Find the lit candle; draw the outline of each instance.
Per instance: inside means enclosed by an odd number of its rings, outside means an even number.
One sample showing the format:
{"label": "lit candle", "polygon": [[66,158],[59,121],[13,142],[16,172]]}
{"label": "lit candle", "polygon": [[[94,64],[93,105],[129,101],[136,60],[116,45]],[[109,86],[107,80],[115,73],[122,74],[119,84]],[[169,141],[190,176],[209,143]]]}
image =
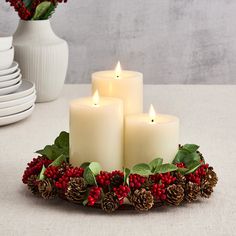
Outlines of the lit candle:
{"label": "lit candle", "polygon": [[179,120],[177,117],[163,114],[156,114],[154,109],[152,105],[150,107],[149,114],[145,114],[133,115],[127,116],[125,120],[125,166],[130,168],[134,165],[138,163],[147,163],[155,158],[159,157],[163,158],[165,163],[171,162],[174,158],[178,150],[179,140]]}
{"label": "lit candle", "polygon": [[115,71],[103,71],[97,72],[92,74],[92,83],[93,93],[98,89],[100,95],[108,97],[114,97],[122,99],[124,103],[124,113],[125,115],[142,113],[143,108],[143,76],[140,72],[122,70],[121,67],[120,62],[118,62]]}
{"label": "lit candle", "polygon": [[110,171],[116,169],[122,169],[123,165],[123,104],[122,100],[115,98],[109,98],[99,97],[97,90],[92,97],[79,99],[75,100],[70,103],[70,163],[74,166],[80,166],[82,163],[94,161],[100,163],[104,170]]}

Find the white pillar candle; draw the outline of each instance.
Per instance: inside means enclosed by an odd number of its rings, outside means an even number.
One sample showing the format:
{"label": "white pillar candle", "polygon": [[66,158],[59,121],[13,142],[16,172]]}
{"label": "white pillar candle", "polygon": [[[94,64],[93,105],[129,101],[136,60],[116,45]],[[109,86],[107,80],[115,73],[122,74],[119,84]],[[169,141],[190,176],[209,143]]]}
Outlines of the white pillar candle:
{"label": "white pillar candle", "polygon": [[123,165],[123,104],[122,100],[114,98],[99,98],[98,93],[95,93],[93,98],[84,98],[75,100],[70,103],[70,163],[74,166],[80,166],[82,163],[95,161],[100,163],[104,170],[110,171],[116,169],[122,169]]}
{"label": "white pillar candle", "polygon": [[172,162],[178,150],[179,140],[179,120],[177,117],[163,114],[156,114],[151,104],[149,114],[143,114],[127,116],[125,120],[125,166],[130,168],[134,165],[140,163],[147,163],[151,161],[155,158],[160,157],[164,159],[164,163]]}
{"label": "white pillar candle", "polygon": [[124,103],[124,113],[125,115],[142,113],[143,107],[143,76],[141,73],[133,71],[126,71],[122,70],[119,61],[115,71],[103,71],[97,72],[92,74],[92,83],[93,93],[98,89],[100,95],[108,97],[114,97],[122,99]]}

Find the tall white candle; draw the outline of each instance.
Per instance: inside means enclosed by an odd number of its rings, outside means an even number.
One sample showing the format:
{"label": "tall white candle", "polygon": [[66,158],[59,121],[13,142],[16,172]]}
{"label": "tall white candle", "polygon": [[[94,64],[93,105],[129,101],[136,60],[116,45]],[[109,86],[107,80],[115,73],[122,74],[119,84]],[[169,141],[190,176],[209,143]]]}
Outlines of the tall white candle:
{"label": "tall white candle", "polygon": [[179,140],[179,120],[177,117],[168,115],[160,114],[155,115],[155,111],[151,105],[150,109],[149,114],[143,114],[127,116],[125,120],[125,166],[130,168],[134,165],[138,163],[147,163],[155,158],[159,157],[163,158],[165,163],[172,161],[174,157],[178,150]]}
{"label": "tall white candle", "polygon": [[119,61],[115,71],[103,71],[97,72],[92,74],[92,83],[93,93],[98,89],[100,95],[108,97],[114,97],[122,99],[124,103],[124,113],[125,115],[142,113],[143,107],[143,76],[141,73],[133,71],[126,71],[122,70]]}
{"label": "tall white candle", "polygon": [[74,166],[78,166],[85,162],[95,161],[100,163],[104,170],[110,171],[116,169],[122,169],[123,165],[123,105],[122,100],[114,98],[105,98],[103,97],[99,99],[98,93],[95,93],[93,98],[84,98],[75,100],[70,103],[70,163]]}

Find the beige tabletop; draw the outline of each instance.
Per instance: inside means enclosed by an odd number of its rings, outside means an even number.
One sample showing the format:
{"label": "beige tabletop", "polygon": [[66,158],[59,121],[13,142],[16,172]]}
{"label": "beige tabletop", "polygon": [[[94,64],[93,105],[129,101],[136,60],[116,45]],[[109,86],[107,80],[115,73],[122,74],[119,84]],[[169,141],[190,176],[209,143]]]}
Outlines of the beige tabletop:
{"label": "beige tabletop", "polygon": [[68,131],[68,105],[70,100],[79,97],[90,95],[90,85],[66,85],[60,98],[54,102],[38,104],[32,116],[21,122],[0,128],[0,236],[23,235],[68,235],[113,235],[182,235],[200,236],[215,235],[236,235],[236,118],[236,86],[164,85],[146,85],[144,89],[145,105],[145,112],[152,102],[158,112],[171,114],[179,116],[181,120],[181,143],[195,143],[201,145],[200,149],[209,163],[213,165],[219,177],[219,182],[210,200],[202,200],[193,204],[188,204],[177,208],[173,207],[154,210],[144,214],[138,214],[132,211],[120,211],[112,215],[106,215],[102,211],[80,207],[60,200],[47,201],[33,196],[21,182],[22,174],[27,163],[35,156],[34,151],[39,149],[45,145],[52,143],[55,137],[63,130]]}

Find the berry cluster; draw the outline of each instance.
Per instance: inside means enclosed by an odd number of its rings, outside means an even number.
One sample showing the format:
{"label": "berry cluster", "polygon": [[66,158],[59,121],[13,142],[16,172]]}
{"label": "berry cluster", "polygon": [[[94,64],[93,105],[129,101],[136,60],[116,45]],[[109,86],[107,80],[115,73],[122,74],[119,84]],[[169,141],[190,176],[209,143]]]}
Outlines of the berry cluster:
{"label": "berry cluster", "polygon": [[178,163],[176,163],[176,166],[179,168],[185,168],[186,167],[184,163],[182,162]]}
{"label": "berry cluster", "polygon": [[129,186],[133,189],[138,189],[144,184],[147,179],[146,177],[136,174],[130,174],[129,177]]}
{"label": "berry cluster", "polygon": [[22,179],[23,183],[26,184],[28,183],[28,180],[31,175],[38,175],[40,172],[43,166],[43,165],[47,168],[48,166],[52,161],[48,159],[45,157],[40,156],[36,158],[34,158],[29,164],[28,162],[27,167],[25,171],[24,172]]}
{"label": "berry cluster", "polygon": [[111,173],[105,171],[101,171],[99,175],[96,176],[96,180],[99,186],[104,187],[110,185]]}
{"label": "berry cluster", "polygon": [[60,169],[56,166],[49,166],[46,170],[44,174],[46,177],[56,180],[54,179],[58,179],[59,175],[58,169]]}
{"label": "berry cluster", "polygon": [[129,187],[124,185],[120,185],[117,189],[116,187],[114,188],[113,189],[113,190],[120,202],[120,204],[123,204],[123,201],[125,197],[127,197],[130,192],[130,188]]}
{"label": "berry cluster", "polygon": [[154,184],[153,185],[151,190],[152,194],[157,201],[162,201],[166,200],[166,196],[167,198],[166,194],[165,185],[163,184],[156,184],[158,183]]}
{"label": "berry cluster", "polygon": [[91,188],[89,194],[88,198],[87,201],[88,199],[88,204],[89,206],[93,206],[100,198],[101,196],[101,192],[102,188],[100,187],[95,187],[95,186]]}
{"label": "berry cluster", "polygon": [[154,183],[161,183],[165,185],[166,186],[167,186],[175,182],[176,178],[177,177],[174,177],[169,171],[168,173],[160,174],[155,174],[150,176],[151,181]]}
{"label": "berry cluster", "polygon": [[186,175],[186,178],[189,182],[190,181],[199,185],[201,184],[201,180],[203,176],[204,177],[206,174],[206,170],[208,169],[209,165],[210,164],[204,164],[202,165],[193,173]]}
{"label": "berry cluster", "polygon": [[84,169],[80,167],[81,168],[75,167],[70,167],[70,169],[69,167],[61,178],[59,178],[59,179],[55,184],[57,188],[62,189],[64,192],[67,188],[67,186],[69,181],[71,177],[82,177],[84,172]]}

